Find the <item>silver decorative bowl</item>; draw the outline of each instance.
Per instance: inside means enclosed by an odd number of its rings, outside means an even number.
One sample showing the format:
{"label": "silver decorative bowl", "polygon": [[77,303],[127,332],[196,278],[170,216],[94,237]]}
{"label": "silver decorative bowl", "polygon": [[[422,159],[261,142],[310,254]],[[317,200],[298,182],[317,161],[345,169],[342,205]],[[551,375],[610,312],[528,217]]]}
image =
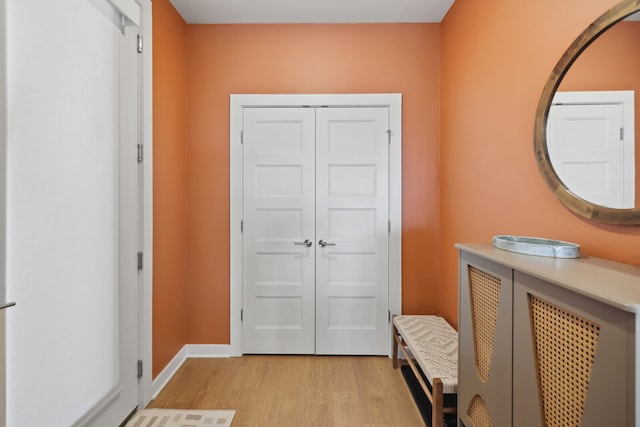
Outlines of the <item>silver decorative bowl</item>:
{"label": "silver decorative bowl", "polygon": [[580,255],[580,245],[573,243],[550,239],[531,237],[504,235],[498,235],[493,237],[492,243],[494,247],[513,252],[530,255],[560,258],[578,258]]}

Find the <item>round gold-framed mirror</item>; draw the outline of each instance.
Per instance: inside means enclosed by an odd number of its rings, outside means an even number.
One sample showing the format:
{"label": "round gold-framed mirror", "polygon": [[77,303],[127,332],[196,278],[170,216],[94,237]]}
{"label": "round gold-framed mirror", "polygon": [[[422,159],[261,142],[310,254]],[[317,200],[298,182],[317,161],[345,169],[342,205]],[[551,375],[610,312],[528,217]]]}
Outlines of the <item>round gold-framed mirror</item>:
{"label": "round gold-framed mirror", "polygon": [[578,196],[565,185],[552,165],[548,147],[548,122],[550,109],[557,90],[568,71],[581,53],[608,29],[628,16],[640,11],[640,0],[625,0],[608,10],[581,33],[562,56],[554,68],[543,90],[536,112],[534,130],[534,151],[538,167],[546,184],[565,207],[583,217],[611,224],[624,225],[640,225],[640,208],[628,208],[624,209],[601,206]]}

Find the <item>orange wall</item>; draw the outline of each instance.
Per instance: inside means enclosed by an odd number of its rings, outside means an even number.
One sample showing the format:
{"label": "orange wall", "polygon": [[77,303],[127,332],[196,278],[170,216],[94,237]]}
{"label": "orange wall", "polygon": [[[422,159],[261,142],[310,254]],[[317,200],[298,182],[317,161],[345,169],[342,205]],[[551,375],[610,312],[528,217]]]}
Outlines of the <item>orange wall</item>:
{"label": "orange wall", "polygon": [[338,93],[403,92],[403,306],[406,313],[433,312],[437,309],[436,288],[439,278],[438,244],[439,240],[439,116],[440,26],[432,24],[410,24],[406,25],[189,25],[187,31],[188,85],[187,217],[189,306],[188,343],[229,343],[229,95],[233,93]]}
{"label": "orange wall", "polygon": [[441,240],[442,278],[439,307],[449,320],[457,325],[457,252],[453,246],[455,242],[489,242],[494,234],[513,234],[549,237],[580,243],[584,254],[640,265],[640,227],[609,226],[580,218],[563,207],[546,187],[538,171],[533,153],[533,131],[535,110],[543,87],[552,69],[563,52],[580,32],[599,15],[614,4],[617,0],[540,0],[527,2],[508,0],[457,0],[442,23],[441,150]]}
{"label": "orange wall", "polygon": [[640,227],[609,226],[583,219],[566,210],[545,187],[535,164],[532,139],[534,115],[540,93],[556,61],[579,32],[617,0],[541,0],[533,2],[457,0],[442,24],[358,25],[185,25],[166,0],[154,0],[154,188],[154,377],[185,343],[229,343],[229,151],[229,93],[318,93],[403,92],[404,147],[403,160],[403,310],[407,313],[440,312],[457,325],[457,255],[454,242],[489,241],[494,234],[508,233],[551,237],[580,243],[584,254],[640,265]]}
{"label": "orange wall", "polygon": [[[640,22],[620,22],[608,30],[583,52],[572,66],[563,80],[559,90],[568,91],[586,91],[635,90],[635,147],[636,165],[640,165],[640,125],[640,55],[634,54],[640,41]],[[640,173],[636,173],[636,195],[635,206],[640,208]]]}
{"label": "orange wall", "polygon": [[153,378],[157,375],[187,342],[187,291],[185,278],[186,252],[185,222],[186,218],[186,157],[185,153],[187,116],[186,57],[184,48],[187,26],[167,0],[153,0],[153,59],[154,79],[153,86],[154,182],[153,207],[154,211],[153,310]]}

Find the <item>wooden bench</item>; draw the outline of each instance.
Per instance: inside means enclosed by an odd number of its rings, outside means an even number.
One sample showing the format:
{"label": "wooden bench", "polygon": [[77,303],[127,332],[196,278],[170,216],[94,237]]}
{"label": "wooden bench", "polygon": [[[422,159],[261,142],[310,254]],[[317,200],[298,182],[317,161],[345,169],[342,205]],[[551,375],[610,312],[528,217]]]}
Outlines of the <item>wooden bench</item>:
{"label": "wooden bench", "polygon": [[[393,365],[396,369],[402,364],[409,365],[422,389],[432,405],[432,427],[442,427],[444,414],[456,414],[456,404],[445,405],[444,394],[451,394],[456,395],[458,382],[457,374],[458,358],[458,334],[442,317],[431,315],[405,315],[393,317],[393,323],[394,342],[393,349]],[[399,359],[398,347],[403,354],[405,359]]]}

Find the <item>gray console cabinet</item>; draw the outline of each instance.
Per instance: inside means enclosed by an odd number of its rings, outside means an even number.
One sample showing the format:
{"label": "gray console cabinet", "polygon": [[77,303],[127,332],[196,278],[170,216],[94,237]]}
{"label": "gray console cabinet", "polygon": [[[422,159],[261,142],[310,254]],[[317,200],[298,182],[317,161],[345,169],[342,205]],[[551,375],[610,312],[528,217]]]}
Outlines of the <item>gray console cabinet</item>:
{"label": "gray console cabinet", "polygon": [[635,366],[640,349],[637,333],[640,308],[640,268],[589,257],[574,259],[557,259],[517,254],[497,249],[485,244],[457,244],[460,251],[459,273],[459,373],[458,408],[459,426],[482,426],[640,426],[636,409],[638,402],[640,377]]}

